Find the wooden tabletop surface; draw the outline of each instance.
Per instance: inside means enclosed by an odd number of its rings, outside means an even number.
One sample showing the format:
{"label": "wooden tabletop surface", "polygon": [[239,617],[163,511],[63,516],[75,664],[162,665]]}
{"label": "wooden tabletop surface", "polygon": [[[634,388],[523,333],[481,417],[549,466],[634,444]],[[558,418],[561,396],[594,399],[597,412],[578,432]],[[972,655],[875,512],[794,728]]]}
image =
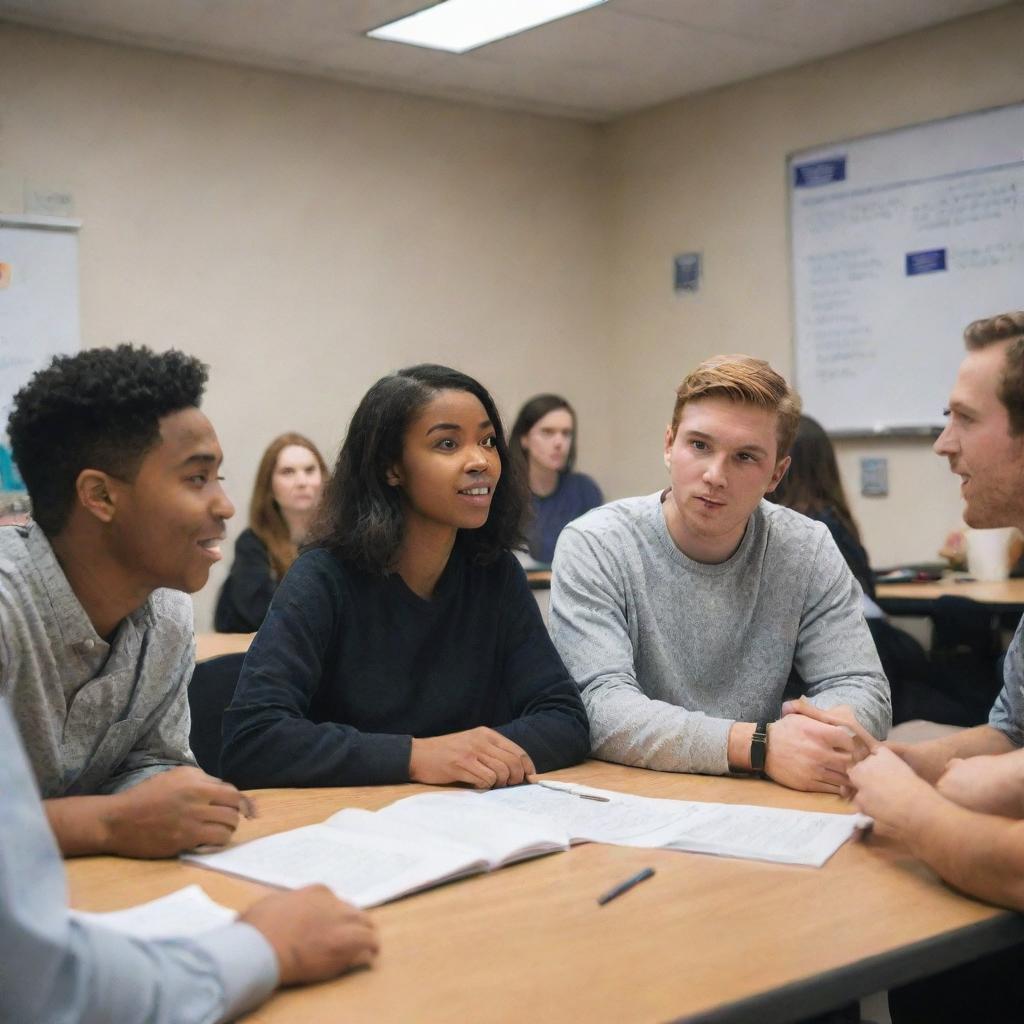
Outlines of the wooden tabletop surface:
{"label": "wooden tabletop surface", "polygon": [[[875,836],[844,846],[821,870],[655,850],[589,844],[422,893],[370,911],[380,930],[382,953],[376,966],[330,983],[279,993],[250,1019],[263,1022],[547,1022],[572,1018],[590,1021],[780,1021],[869,993],[1024,936],[1022,919],[956,894],[889,838]],[[218,902],[242,910],[264,891],[263,886],[176,861],[139,861],[94,856],[68,863],[72,906],[90,910],[112,910],[135,904],[197,882]],[[796,793],[767,781],[658,773],[591,761],[551,776],[645,795],[845,812],[850,808],[837,797]],[[239,827],[238,842],[319,820],[345,805],[374,809],[428,787],[408,785],[341,789],[256,791],[261,816]],[[596,896],[648,865],[656,869],[656,877],[602,908]]]}
{"label": "wooden tabletop surface", "polygon": [[958,596],[984,603],[999,605],[1024,605],[1024,577],[990,582],[971,580],[961,577],[947,577],[937,581],[901,583],[876,583],[876,595],[879,601],[896,600],[932,600],[945,595]]}

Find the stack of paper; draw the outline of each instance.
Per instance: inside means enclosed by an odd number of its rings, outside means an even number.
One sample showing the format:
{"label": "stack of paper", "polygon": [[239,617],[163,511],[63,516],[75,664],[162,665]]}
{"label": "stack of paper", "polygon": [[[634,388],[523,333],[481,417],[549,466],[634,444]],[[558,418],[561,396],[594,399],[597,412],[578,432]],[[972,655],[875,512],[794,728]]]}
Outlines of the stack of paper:
{"label": "stack of paper", "polygon": [[209,854],[187,854],[185,860],[287,889],[320,882],[357,906],[368,907],[457,878],[502,867],[522,859],[565,850],[575,843],[592,842],[687,851],[820,867],[867,820],[860,815],[818,813],[760,807],[647,798],[581,786],[546,782],[485,793],[427,793],[403,799],[375,813],[353,808],[340,811],[322,823],[292,830]]}

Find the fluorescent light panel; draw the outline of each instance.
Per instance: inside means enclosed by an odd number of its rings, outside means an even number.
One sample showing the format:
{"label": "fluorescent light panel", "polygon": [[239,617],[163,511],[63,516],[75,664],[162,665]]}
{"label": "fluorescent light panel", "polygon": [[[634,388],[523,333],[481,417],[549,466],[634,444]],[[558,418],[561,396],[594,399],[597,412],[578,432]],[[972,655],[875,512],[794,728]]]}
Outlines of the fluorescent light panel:
{"label": "fluorescent light panel", "polygon": [[607,0],[446,0],[433,6],[368,32],[369,37],[458,53],[462,53],[502,38],[517,34],[540,25],[602,4]]}

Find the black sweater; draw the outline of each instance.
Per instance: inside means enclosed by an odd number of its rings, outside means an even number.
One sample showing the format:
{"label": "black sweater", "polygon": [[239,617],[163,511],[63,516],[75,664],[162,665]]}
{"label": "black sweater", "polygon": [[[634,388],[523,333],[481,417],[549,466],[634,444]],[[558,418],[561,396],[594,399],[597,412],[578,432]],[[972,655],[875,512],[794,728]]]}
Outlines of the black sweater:
{"label": "black sweater", "polygon": [[271,608],[245,660],[235,695],[224,717],[223,775],[241,787],[366,785],[408,781],[412,737],[432,737],[483,725],[493,727],[527,751],[539,773],[577,763],[589,753],[589,727],[579,693],[553,646],[518,561],[507,552],[489,567],[471,563],[458,542],[429,602],[415,595],[396,572],[385,577],[368,574],[318,548],[300,556],[277,590]]}
{"label": "black sweater", "polygon": [[278,582],[272,572],[268,548],[251,529],[246,529],[238,537],[235,543],[234,560],[228,577],[219,595],[215,612],[215,628],[217,632],[234,633],[255,632],[260,626],[273,598]]}

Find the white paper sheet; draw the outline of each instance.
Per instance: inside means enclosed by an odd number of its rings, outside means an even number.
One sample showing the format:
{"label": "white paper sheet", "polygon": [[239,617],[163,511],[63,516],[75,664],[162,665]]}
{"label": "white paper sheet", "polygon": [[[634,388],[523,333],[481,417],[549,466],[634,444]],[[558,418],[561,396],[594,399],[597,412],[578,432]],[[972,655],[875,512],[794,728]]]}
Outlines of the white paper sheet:
{"label": "white paper sheet", "polygon": [[213,901],[199,885],[193,884],[149,902],[117,911],[101,913],[70,910],[71,916],[78,920],[110,929],[132,937],[147,940],[188,937],[201,934],[232,922],[238,917],[236,912]]}
{"label": "white paper sheet", "polygon": [[[560,790],[535,785],[489,792],[479,799],[527,813],[556,818],[570,831],[574,841],[589,841],[648,848],[663,847],[685,851],[820,867],[857,831],[871,821],[859,814],[836,814],[742,805],[646,798],[585,786],[567,784]],[[582,794],[605,797],[603,801],[585,799]]]}

